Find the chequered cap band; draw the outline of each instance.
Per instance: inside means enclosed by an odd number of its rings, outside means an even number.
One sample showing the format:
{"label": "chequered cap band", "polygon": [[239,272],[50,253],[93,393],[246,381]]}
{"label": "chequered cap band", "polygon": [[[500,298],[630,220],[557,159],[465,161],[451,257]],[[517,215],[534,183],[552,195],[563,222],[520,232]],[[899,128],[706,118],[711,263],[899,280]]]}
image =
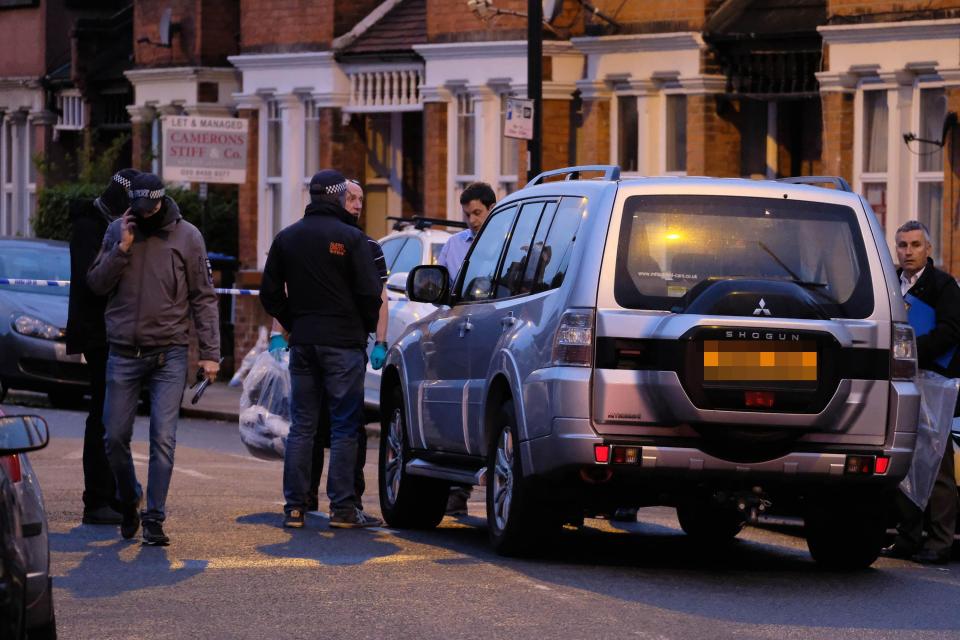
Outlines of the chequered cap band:
{"label": "chequered cap band", "polygon": [[312,185],[310,190],[311,194],[317,195],[321,194],[336,195],[346,191],[347,187],[347,181],[344,182],[324,187],[320,187],[319,185]]}
{"label": "chequered cap band", "polygon": [[117,183],[121,185],[125,189],[129,191],[132,183],[129,179],[119,174],[115,174],[112,178],[112,181]]}
{"label": "chequered cap band", "polygon": [[142,189],[136,190],[128,191],[128,196],[131,201],[138,198],[159,199],[165,196],[165,189],[159,189],[153,190]]}

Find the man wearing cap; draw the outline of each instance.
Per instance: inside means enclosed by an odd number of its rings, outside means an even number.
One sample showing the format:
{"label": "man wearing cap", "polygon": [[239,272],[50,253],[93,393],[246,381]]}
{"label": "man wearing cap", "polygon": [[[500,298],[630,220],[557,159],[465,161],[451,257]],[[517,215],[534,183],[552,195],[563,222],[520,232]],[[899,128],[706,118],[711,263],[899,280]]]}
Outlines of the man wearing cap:
{"label": "man wearing cap", "polygon": [[[375,370],[381,369],[385,362],[387,352],[388,300],[385,286],[388,276],[385,258],[382,249],[377,241],[365,234],[381,284],[381,303],[375,336],[375,343],[370,355],[370,365]],[[325,403],[321,403],[319,432],[315,441],[307,505],[307,511],[316,511],[319,505],[319,487],[321,479],[324,457],[324,449],[330,445],[329,413]],[[365,428],[360,428],[359,433],[355,478],[356,507],[362,510],[362,496],[365,490],[364,468],[366,463],[367,436]],[[364,193],[359,181],[348,178],[345,202],[345,209],[351,214],[354,224],[359,228],[359,217],[362,212]]]}
{"label": "man wearing cap", "polygon": [[382,290],[368,242],[345,208],[347,183],[343,175],[333,170],[323,170],[314,175],[310,184],[310,202],[302,219],[279,232],[273,241],[265,265],[260,294],[262,305],[290,334],[291,424],[285,450],[283,479],[285,527],[302,527],[307,504],[314,444],[320,417],[321,398],[326,399],[330,420],[331,442],[327,486],[331,514],[329,526],[343,528],[378,526],[381,521],[357,508],[355,473],[359,430],[363,428],[363,387],[367,334],[376,330]]}
{"label": "man wearing cap", "polygon": [[[86,277],[93,294],[107,296],[105,319],[109,344],[104,411],[106,453],[115,477],[122,518],[121,535],[128,539],[134,536],[143,520],[143,544],[165,545],[170,542],[163,530],[166,500],[173,468],[176,428],[187,372],[188,329],[192,315],[199,344],[200,364],[209,380],[215,380],[219,367],[219,323],[217,303],[204,241],[198,229],[182,218],[174,200],[166,195],[161,179],[145,172],[132,179],[129,194],[130,210],[107,228],[101,249]],[[150,396],[150,451],[146,510],[140,514],[142,492],[135,473],[130,446],[137,404],[144,389]]]}
{"label": "man wearing cap", "polygon": [[116,488],[115,480],[105,453],[103,415],[107,353],[107,342],[104,318],[106,298],[92,293],[86,282],[86,274],[100,247],[108,225],[125,213],[129,206],[128,193],[132,180],[139,172],[133,169],[124,169],[115,174],[104,191],[94,200],[78,199],[71,202],[69,211],[72,228],[70,241],[71,281],[66,338],[66,350],[68,354],[83,354],[89,372],[91,397],[84,435],[82,462],[84,481],[82,523],[87,524],[120,524],[121,516],[115,508]]}

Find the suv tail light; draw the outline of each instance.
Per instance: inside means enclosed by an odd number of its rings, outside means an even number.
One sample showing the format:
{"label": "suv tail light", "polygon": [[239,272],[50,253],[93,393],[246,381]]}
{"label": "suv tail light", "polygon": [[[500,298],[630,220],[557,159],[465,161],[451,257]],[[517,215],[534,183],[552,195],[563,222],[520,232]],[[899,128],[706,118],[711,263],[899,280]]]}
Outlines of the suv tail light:
{"label": "suv tail light", "polygon": [[893,337],[891,353],[891,372],[893,380],[912,380],[917,374],[917,354],[914,330],[910,325],[903,323],[893,323]]}
{"label": "suv tail light", "polygon": [[14,455],[4,456],[0,456],[0,465],[6,472],[11,482],[16,483],[22,481],[22,471],[18,455]]}
{"label": "suv tail light", "polygon": [[593,349],[593,336],[594,314],[593,310],[583,309],[572,309],[566,311],[561,318],[559,327],[554,340],[552,355],[552,364],[556,366],[582,366],[589,367],[592,361]]}

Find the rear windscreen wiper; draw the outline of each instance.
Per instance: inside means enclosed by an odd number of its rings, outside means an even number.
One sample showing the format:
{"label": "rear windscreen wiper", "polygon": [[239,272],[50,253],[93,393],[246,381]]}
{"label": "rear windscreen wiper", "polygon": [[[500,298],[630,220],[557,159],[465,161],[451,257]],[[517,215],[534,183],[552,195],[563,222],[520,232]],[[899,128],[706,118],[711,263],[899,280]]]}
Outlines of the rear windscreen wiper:
{"label": "rear windscreen wiper", "polygon": [[829,288],[829,283],[803,280],[787,265],[766,245],[761,241],[756,242],[779,266],[785,270],[790,277],[792,282],[802,287],[809,289],[815,289],[832,303],[839,305],[840,303],[831,295],[825,289]]}

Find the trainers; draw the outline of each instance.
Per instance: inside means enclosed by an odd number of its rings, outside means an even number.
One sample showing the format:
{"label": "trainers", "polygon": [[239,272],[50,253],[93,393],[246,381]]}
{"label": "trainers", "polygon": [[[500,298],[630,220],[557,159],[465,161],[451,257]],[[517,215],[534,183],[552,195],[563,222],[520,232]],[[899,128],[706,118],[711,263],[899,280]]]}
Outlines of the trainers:
{"label": "trainers", "polygon": [[121,535],[125,539],[132,539],[136,534],[140,526],[140,518],[139,505],[134,505],[124,509],[120,526]]}
{"label": "trainers", "polygon": [[303,528],[305,519],[304,512],[298,509],[293,509],[288,512],[286,512],[284,517],[283,526],[287,528]]}
{"label": "trainers", "polygon": [[143,521],[143,532],[142,536],[144,545],[167,546],[170,541],[169,537],[164,533],[161,523],[156,521]]}
{"label": "trainers", "polygon": [[82,524],[101,525],[116,525],[121,524],[123,520],[123,516],[117,511],[106,505],[93,509],[85,509],[83,513]]}
{"label": "trainers", "polygon": [[355,528],[376,527],[382,525],[382,519],[367,514],[359,509],[352,509],[352,510],[333,512],[330,517],[330,527],[335,528]]}

